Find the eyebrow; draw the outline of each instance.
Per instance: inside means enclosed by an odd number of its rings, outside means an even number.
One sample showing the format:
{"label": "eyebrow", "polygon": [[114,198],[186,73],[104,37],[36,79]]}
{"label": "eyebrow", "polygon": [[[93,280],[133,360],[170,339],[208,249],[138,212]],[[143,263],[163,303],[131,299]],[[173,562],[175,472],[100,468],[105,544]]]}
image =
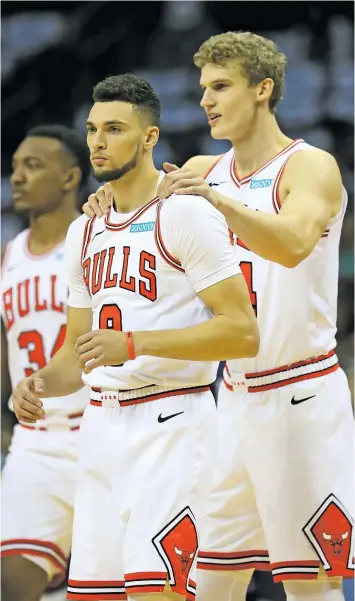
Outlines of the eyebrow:
{"label": "eyebrow", "polygon": [[[229,78],[220,78],[222,79],[211,80],[213,81],[209,82],[210,85],[221,83],[229,83],[233,81]],[[203,87],[207,87],[205,86],[204,86],[202,82],[200,82],[200,86]]]}
{"label": "eyebrow", "polygon": [[[104,122],[104,125],[121,124],[128,124],[125,121],[121,120],[109,120]],[[91,121],[87,120],[86,123],[86,125],[93,125],[95,124]]]}

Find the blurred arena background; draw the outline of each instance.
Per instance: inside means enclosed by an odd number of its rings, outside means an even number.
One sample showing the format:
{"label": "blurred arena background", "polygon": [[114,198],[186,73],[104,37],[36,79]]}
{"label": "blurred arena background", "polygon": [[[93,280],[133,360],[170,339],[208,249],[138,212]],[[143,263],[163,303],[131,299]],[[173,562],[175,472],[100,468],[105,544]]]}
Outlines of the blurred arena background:
{"label": "blurred arena background", "polygon": [[[353,252],[354,168],[354,119],[353,2],[273,2],[173,1],[111,2],[2,1],[2,170],[1,183],[2,201],[1,246],[27,225],[12,210],[9,178],[12,154],[30,126],[46,123],[60,123],[74,127],[85,136],[85,122],[91,102],[92,86],[107,75],[131,72],[143,75],[153,84],[161,98],[163,106],[161,136],[155,155],[157,167],[166,159],[179,165],[195,154],[217,154],[229,149],[228,143],[211,140],[204,113],[200,108],[199,74],[192,61],[193,54],[204,39],[213,34],[229,30],[250,30],[271,37],[289,57],[285,96],[277,114],[282,129],[291,137],[301,138],[334,154],[339,162],[350,201],[344,224],[341,247],[338,315],[338,355],[353,387],[353,320],[354,256]],[[283,590],[274,588],[267,577],[259,575],[253,584],[250,600],[283,599]],[[9,419],[6,413],[2,423],[2,457],[9,439]],[[47,595],[52,601],[65,599],[62,591]],[[92,180],[87,193],[97,188]]]}

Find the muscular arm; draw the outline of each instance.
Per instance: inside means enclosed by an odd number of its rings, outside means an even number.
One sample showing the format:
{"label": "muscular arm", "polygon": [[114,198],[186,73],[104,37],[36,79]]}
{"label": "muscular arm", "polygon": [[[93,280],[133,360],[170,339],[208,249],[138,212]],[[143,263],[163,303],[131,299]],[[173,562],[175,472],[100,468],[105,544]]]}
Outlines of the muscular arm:
{"label": "muscular arm", "polygon": [[339,210],[342,192],[341,176],[336,162],[332,156],[320,150],[311,150],[294,153],[286,165],[281,185],[281,209],[278,216],[248,209],[241,204],[214,191],[210,190],[208,200],[224,215],[231,230],[255,253],[266,259],[288,267],[295,267],[310,254],[324,232],[330,220]]}
{"label": "muscular arm", "polygon": [[252,309],[246,284],[243,275],[237,275],[211,286],[198,294],[214,316],[214,317],[198,325],[182,329],[156,331],[134,332],[134,343],[136,354],[187,360],[214,361],[254,356],[258,353],[259,337],[257,323]]}
{"label": "muscular arm", "polygon": [[92,313],[91,309],[79,309],[68,306],[66,337],[63,345],[52,359],[45,367],[35,374],[37,378],[42,378],[45,384],[44,393],[41,393],[41,397],[50,397],[65,396],[78,391],[83,387],[83,383],[81,379],[81,370],[74,354],[74,346],[77,338],[91,329],[92,325]]}

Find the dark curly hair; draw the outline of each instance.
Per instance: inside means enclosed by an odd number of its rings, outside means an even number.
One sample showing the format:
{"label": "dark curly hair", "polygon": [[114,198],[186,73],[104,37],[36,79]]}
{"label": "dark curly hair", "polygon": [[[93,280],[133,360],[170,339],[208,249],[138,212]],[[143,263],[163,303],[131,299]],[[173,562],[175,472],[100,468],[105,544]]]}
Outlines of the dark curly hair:
{"label": "dark curly hair", "polygon": [[96,85],[93,90],[93,97],[94,102],[105,102],[120,101],[132,104],[138,112],[145,116],[149,121],[151,125],[159,126],[161,106],[159,98],[150,83],[141,77],[131,74],[124,74],[107,77]]}

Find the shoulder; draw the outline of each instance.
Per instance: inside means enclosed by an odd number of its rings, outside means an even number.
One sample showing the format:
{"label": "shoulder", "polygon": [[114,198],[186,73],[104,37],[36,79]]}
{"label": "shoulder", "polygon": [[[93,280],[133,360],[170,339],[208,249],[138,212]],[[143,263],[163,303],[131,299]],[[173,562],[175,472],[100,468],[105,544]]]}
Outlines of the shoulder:
{"label": "shoulder", "polygon": [[301,180],[310,175],[314,178],[318,176],[324,177],[324,175],[330,177],[340,177],[340,171],[336,159],[329,153],[319,148],[315,147],[309,146],[292,154],[288,159],[285,168],[285,178],[290,177],[296,177]]}
{"label": "shoulder", "polygon": [[172,195],[161,203],[161,222],[164,227],[170,227],[176,230],[178,229],[191,233],[201,229],[205,230],[213,228],[227,227],[224,216],[212,205],[203,197],[195,195]]}
{"label": "shoulder", "polygon": [[91,222],[93,222],[95,218],[90,218],[88,217],[84,214],[82,214],[73,221],[70,225],[68,229],[68,236],[80,235],[80,233],[83,234],[86,228],[90,223]]}
{"label": "shoulder", "polygon": [[3,246],[1,248],[1,265],[3,268],[10,255],[14,253],[16,255],[20,252],[24,245],[29,233],[29,229],[27,228],[20,232]]}
{"label": "shoulder", "polygon": [[187,167],[196,172],[203,177],[206,177],[208,173],[216,163],[220,160],[223,155],[200,155],[193,157],[186,162],[182,167]]}

